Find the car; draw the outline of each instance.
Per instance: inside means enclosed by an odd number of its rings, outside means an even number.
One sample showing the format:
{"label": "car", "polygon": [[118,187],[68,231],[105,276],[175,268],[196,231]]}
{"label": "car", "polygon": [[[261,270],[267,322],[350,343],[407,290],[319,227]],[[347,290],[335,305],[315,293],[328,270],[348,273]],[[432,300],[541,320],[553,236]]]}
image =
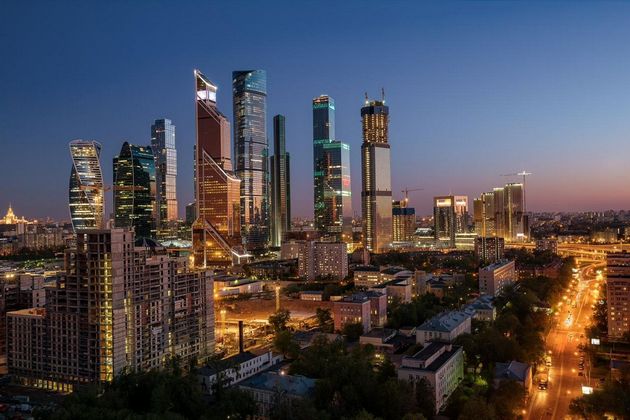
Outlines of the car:
{"label": "car", "polygon": [[582,365],[580,365],[579,368],[580,371],[583,371],[584,370],[584,366]]}

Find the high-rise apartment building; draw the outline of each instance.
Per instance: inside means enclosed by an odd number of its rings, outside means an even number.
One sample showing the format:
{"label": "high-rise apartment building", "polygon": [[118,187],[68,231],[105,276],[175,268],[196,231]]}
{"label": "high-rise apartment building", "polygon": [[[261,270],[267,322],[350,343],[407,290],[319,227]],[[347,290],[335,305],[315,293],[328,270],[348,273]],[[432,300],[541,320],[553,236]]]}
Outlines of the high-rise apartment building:
{"label": "high-rise apartment building", "polygon": [[104,188],[100,160],[101,144],[95,141],[83,140],[72,140],[69,145],[72,162],[72,166],[69,183],[69,207],[73,228],[75,232],[85,229],[101,228],[103,224],[104,206]]}
{"label": "high-rise apartment building", "polygon": [[246,70],[244,71],[234,71],[232,75],[235,161],[235,174],[241,181],[240,191],[241,229],[243,243],[248,251],[255,250],[261,250],[267,247],[269,242],[269,195],[268,142],[266,131],[266,72],[262,70]]}
{"label": "high-rise apartment building", "polygon": [[86,230],[77,234],[76,248],[67,250],[65,260],[65,274],[59,278],[55,287],[47,288],[46,308],[31,308],[7,313],[8,363],[9,371],[24,385],[69,392],[78,384],[110,382],[115,376],[125,370],[149,370],[163,367],[170,358],[179,357],[185,363],[211,355],[214,349],[214,319],[212,274],[208,270],[188,270],[188,258],[170,258],[164,249],[152,240],[144,238],[136,240],[132,231],[125,229]]}
{"label": "high-rise apartment building", "polygon": [[322,237],[341,241],[350,242],[352,238],[352,215],[350,161],[350,145],[335,139],[335,104],[334,99],[326,95],[322,95],[312,100],[313,120],[314,220],[316,229]]}
{"label": "high-rise apartment building", "polygon": [[282,115],[276,115],[273,119],[274,145],[274,155],[270,158],[271,168],[271,241],[274,247],[279,247],[286,234],[290,230],[291,216],[290,164],[290,156],[286,149],[286,140],[285,117]]}
{"label": "high-rise apartment building", "polygon": [[367,100],[367,94],[365,104],[361,109],[363,142],[361,147],[362,167],[362,190],[363,244],[365,248],[372,252],[377,253],[385,252],[391,247],[392,237],[392,203],[390,157],[390,149],[388,133],[389,109],[385,104],[384,97],[380,100]]}
{"label": "high-rise apartment building", "polygon": [[455,247],[455,238],[458,233],[462,234],[468,232],[468,196],[457,196],[451,195],[449,196],[442,196],[434,197],[434,231],[436,242],[436,246],[451,248]]}
{"label": "high-rise apartment building", "polygon": [[618,253],[610,253],[606,255],[607,271],[607,298],[608,328],[608,336],[611,338],[618,338],[630,331],[630,253],[624,252]]}
{"label": "high-rise apartment building", "polygon": [[195,84],[196,126],[195,167],[196,220],[193,226],[193,257],[195,267],[226,267],[246,256],[242,253],[240,213],[240,181],[232,172],[230,125],[227,119],[217,108],[216,95],[217,87],[199,71],[194,70]]}
{"label": "high-rise apartment building", "polygon": [[415,209],[407,206],[408,201],[405,199],[398,201],[393,201],[392,206],[392,216],[393,238],[393,242],[406,242],[413,241],[413,236],[416,229]]}
{"label": "high-rise apartment building", "polygon": [[480,197],[474,200],[474,216],[475,232],[480,236],[485,236],[489,237],[494,236],[505,238],[506,241],[516,241],[526,239],[529,235],[529,226],[527,214],[524,211],[524,197],[523,184],[517,183],[511,183],[502,188],[494,188],[492,192],[483,193]]}
{"label": "high-rise apartment building", "polygon": [[114,223],[116,227],[133,227],[137,237],[156,237],[156,221],[158,217],[156,202],[156,173],[154,156],[150,147],[138,146],[124,142],[119,155],[113,158],[113,181]]}
{"label": "high-rise apartment building", "polygon": [[476,236],[474,244],[475,255],[482,261],[488,264],[504,259],[504,238],[498,237],[492,237]]}
{"label": "high-rise apartment building", "polygon": [[175,140],[175,127],[170,119],[157,119],[151,126],[151,148],[155,159],[156,179],[157,226],[159,231],[169,223],[178,220],[178,208],[176,184],[177,172],[177,154]]}
{"label": "high-rise apartment building", "polygon": [[517,275],[514,261],[501,260],[479,269],[478,278],[480,294],[485,294],[493,296],[498,296],[505,287],[517,281]]}
{"label": "high-rise apartment building", "polygon": [[495,211],[495,196],[494,192],[481,193],[480,197],[473,200],[473,216],[475,232],[478,236],[485,237],[491,237],[496,236]]}

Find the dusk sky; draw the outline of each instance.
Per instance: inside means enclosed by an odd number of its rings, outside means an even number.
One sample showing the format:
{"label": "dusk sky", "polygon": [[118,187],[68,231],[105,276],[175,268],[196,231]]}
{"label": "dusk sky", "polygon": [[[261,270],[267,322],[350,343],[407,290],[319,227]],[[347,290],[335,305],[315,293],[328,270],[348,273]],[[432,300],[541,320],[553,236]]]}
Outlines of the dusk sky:
{"label": "dusk sky", "polygon": [[[112,183],[112,157],[119,152],[124,139],[136,144],[150,144],[150,125],[156,118],[168,117],[177,127],[179,213],[193,197],[192,169],[194,136],[193,69],[198,68],[219,86],[218,107],[232,120],[231,71],[246,69],[266,69],[268,78],[267,131],[271,143],[271,118],[281,112],[287,120],[287,148],[291,155],[293,216],[312,217],[312,97],[328,93],[336,100],[337,137],[351,145],[354,213],[360,215],[360,112],[365,92],[377,98],[383,86],[390,109],[390,136],[394,198],[404,187],[425,189],[409,196],[419,215],[431,213],[432,196],[451,193],[473,196],[519,178],[499,176],[525,169],[533,173],[528,179],[527,201],[530,211],[630,209],[630,3],[612,2],[460,2],[324,1],[250,2],[186,1],[28,2],[3,0],[0,13],[0,214],[11,202],[19,216],[68,218],[67,191],[71,164],[67,142],[78,138],[98,140],[103,146],[101,160],[107,185]],[[111,212],[110,193],[106,202]]]}

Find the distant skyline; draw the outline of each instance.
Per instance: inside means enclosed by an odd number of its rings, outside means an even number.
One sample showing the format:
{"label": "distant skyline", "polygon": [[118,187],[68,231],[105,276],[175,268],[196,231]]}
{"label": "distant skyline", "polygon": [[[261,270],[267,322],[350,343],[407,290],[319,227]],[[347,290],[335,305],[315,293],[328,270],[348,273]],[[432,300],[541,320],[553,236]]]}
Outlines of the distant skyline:
{"label": "distant skyline", "polygon": [[[361,115],[365,92],[377,98],[383,86],[389,111],[393,199],[401,199],[403,188],[425,188],[408,195],[417,215],[431,215],[433,195],[468,195],[471,202],[478,194],[521,178],[499,176],[524,170],[534,173],[527,180],[527,208],[532,211],[630,210],[630,57],[627,53],[630,36],[630,2],[378,2],[374,1],[314,2],[195,2],[60,2],[3,1],[0,29],[0,214],[11,204],[19,217],[69,219],[67,188],[71,165],[68,143],[73,139],[95,140],[102,144],[101,161],[105,185],[112,185],[112,161],[125,140],[138,145],[151,145],[151,124],[158,118],[170,118],[176,127],[179,215],[193,198],[194,91],[193,68],[198,68],[218,86],[218,108],[232,121],[232,71],[247,68],[267,70],[267,137],[271,135],[273,114],[286,115],[286,149],[291,155],[292,216],[311,218],[313,209],[312,138],[311,100],[322,93],[332,96],[336,103],[336,138],[350,144],[354,213],[360,215],[361,174],[360,169]],[[106,193],[106,216],[112,212],[112,194]]]}

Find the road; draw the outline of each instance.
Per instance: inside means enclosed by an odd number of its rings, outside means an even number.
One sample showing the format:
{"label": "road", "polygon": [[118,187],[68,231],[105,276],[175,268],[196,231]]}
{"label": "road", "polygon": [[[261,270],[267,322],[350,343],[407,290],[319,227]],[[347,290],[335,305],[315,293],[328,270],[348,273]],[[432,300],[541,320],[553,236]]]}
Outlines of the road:
{"label": "road", "polygon": [[604,280],[596,272],[606,265],[600,261],[595,262],[584,262],[579,265],[579,273],[574,274],[574,279],[565,294],[566,298],[561,303],[558,310],[557,321],[546,338],[546,349],[551,357],[552,365],[549,369],[549,386],[547,390],[538,390],[538,384],[534,383],[526,415],[527,419],[567,419],[570,400],[582,394],[582,386],[590,384],[588,359],[585,363],[584,376],[579,376],[580,371],[578,367],[580,356],[578,349],[578,344],[587,340],[583,337],[584,329],[589,323],[592,313],[592,305],[595,300],[599,285]]}

